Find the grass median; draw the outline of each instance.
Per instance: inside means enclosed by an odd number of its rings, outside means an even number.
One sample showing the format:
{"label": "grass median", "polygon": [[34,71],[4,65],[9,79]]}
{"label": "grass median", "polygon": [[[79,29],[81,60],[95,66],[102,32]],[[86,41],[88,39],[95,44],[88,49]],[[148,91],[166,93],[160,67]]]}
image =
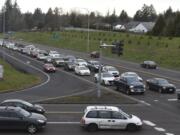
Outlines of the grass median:
{"label": "grass median", "polygon": [[3,80],[0,80],[0,92],[6,92],[20,90],[33,86],[40,83],[41,81],[41,80],[38,76],[25,73],[23,73],[19,71],[18,71],[12,67],[12,66],[5,62],[1,59],[0,60],[0,65],[3,65],[4,69],[4,75]]}

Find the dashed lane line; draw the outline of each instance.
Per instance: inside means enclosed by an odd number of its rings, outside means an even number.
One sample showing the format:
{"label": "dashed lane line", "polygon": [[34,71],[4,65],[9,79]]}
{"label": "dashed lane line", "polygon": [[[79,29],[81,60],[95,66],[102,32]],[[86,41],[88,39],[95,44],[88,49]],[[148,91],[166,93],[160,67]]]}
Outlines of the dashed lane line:
{"label": "dashed lane line", "polygon": [[143,120],[143,123],[147,125],[152,127],[156,126],[156,124],[152,122],[147,120]]}
{"label": "dashed lane line", "polygon": [[154,127],[154,129],[160,132],[165,132],[166,130],[164,128],[158,127]]}
{"label": "dashed lane line", "polygon": [[83,112],[80,112],[76,111],[78,112],[72,111],[73,112],[65,111],[49,111],[45,113],[48,114],[83,114]]}
{"label": "dashed lane line", "polygon": [[168,99],[168,101],[177,101],[179,99]]}
{"label": "dashed lane line", "polygon": [[79,122],[70,122],[66,121],[68,122],[47,122],[47,124],[55,125],[60,124],[58,125],[69,124],[74,124],[72,125],[76,124],[79,125],[81,123]]}
{"label": "dashed lane line", "polygon": [[165,133],[165,135],[175,135],[172,133]]}

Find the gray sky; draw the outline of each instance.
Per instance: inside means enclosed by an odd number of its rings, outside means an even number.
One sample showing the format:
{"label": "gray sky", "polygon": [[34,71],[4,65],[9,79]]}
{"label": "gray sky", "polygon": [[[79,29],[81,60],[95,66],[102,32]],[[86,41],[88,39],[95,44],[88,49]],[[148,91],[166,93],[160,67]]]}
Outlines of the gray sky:
{"label": "gray sky", "polygon": [[[90,11],[97,11],[104,15],[106,14],[109,9],[110,13],[112,13],[115,8],[116,12],[116,13],[118,16],[123,8],[130,16],[133,16],[138,9],[142,9],[140,8],[144,5],[142,4],[146,4],[148,5],[153,4],[158,14],[159,13],[165,11],[170,5],[174,11],[179,10],[180,8],[180,0],[17,0],[17,2],[20,7],[22,12],[24,12],[28,11],[33,12],[35,8],[39,7],[41,8],[43,12],[47,12],[48,8],[50,7],[54,8],[55,7],[60,7],[62,8],[64,12],[69,11],[72,9],[77,9],[82,12],[85,13],[87,12],[84,8],[88,9]],[[2,8],[2,4],[3,6],[5,0],[0,0],[0,5]],[[11,0],[13,1],[15,0]]]}

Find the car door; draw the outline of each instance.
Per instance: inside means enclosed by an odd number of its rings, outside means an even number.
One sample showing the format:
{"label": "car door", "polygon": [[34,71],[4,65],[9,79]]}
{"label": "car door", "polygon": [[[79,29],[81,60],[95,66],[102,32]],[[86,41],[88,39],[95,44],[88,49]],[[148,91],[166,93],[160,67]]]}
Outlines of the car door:
{"label": "car door", "polygon": [[103,111],[98,111],[99,126],[99,128],[104,129],[111,129],[112,128],[111,124],[112,125],[111,115],[111,111],[105,111],[101,110]]}
{"label": "car door", "polygon": [[120,112],[116,111],[112,111],[112,119],[111,120],[112,124],[111,122],[112,129],[125,129],[127,125],[128,122],[126,117],[121,114]]}
{"label": "car door", "polygon": [[7,111],[0,111],[0,129],[10,129],[9,126],[9,118],[7,113],[5,112]]}

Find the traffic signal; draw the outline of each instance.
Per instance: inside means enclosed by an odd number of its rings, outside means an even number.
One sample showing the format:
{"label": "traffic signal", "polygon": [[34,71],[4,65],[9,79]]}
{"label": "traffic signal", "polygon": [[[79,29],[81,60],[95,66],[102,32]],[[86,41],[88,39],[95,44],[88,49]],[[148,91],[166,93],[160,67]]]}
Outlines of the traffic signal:
{"label": "traffic signal", "polygon": [[123,54],[123,47],[124,45],[123,41],[117,41],[119,42],[115,42],[111,43],[115,46],[113,46],[111,51],[113,52],[111,53],[118,54],[118,56],[124,55]]}

